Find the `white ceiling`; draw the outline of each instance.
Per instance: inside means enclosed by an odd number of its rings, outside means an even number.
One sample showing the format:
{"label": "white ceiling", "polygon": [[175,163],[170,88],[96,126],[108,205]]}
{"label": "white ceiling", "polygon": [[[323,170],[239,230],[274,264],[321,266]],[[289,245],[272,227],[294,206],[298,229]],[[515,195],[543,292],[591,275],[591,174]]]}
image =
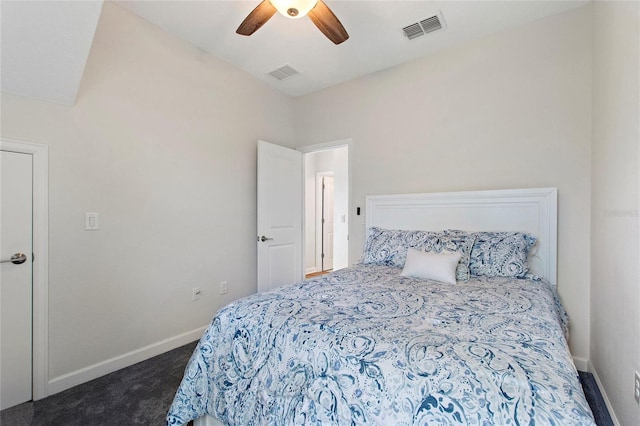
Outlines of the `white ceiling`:
{"label": "white ceiling", "polygon": [[2,90],[24,96],[32,97],[69,105],[74,104],[97,24],[101,13],[102,1],[10,1],[2,0],[0,4],[1,27],[1,56],[0,69]]}
{"label": "white ceiling", "polygon": [[[325,0],[351,35],[348,41],[336,46],[323,36],[307,17],[291,20],[277,14],[250,37],[237,35],[234,30],[261,0],[220,1],[216,0],[176,1],[154,0],[117,0],[116,3],[169,32],[238,67],[291,96],[301,96],[364,75],[368,74],[490,34],[586,4],[589,0],[469,1],[435,1],[421,0],[405,1]],[[95,11],[102,1],[77,1],[17,2],[2,0],[2,88],[16,93],[31,92],[27,95],[66,102],[72,92],[59,94],[54,88],[68,88],[70,80],[75,82],[74,100],[81,75],[77,76],[80,63],[84,66],[95,28]],[[410,41],[403,36],[402,28],[432,15],[441,11],[447,28]],[[266,74],[284,65],[290,65],[301,73],[281,82]],[[42,69],[43,57],[48,65],[45,73]]]}

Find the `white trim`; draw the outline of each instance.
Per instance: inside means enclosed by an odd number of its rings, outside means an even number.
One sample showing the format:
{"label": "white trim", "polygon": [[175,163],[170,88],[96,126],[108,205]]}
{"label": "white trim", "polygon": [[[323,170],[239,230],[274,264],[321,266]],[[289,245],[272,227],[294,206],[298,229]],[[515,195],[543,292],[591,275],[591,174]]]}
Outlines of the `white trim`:
{"label": "white trim", "polygon": [[470,231],[492,230],[497,231],[522,231],[534,234],[538,240],[535,250],[529,257],[530,272],[545,277],[555,288],[557,280],[557,188],[534,188],[532,189],[516,189],[417,194],[383,195],[366,196],[366,227],[376,226],[384,228],[436,230],[449,228]]}
{"label": "white trim", "polygon": [[207,326],[204,326],[161,341],[160,341],[136,350],[112,358],[95,364],[52,379],[48,383],[48,387],[50,394],[54,394],[113,372],[137,363],[200,339]]}
{"label": "white trim", "polygon": [[305,276],[313,273],[317,272],[317,269],[314,267],[310,267],[312,268],[306,268],[305,271]]}
{"label": "white trim", "polygon": [[620,426],[620,423],[616,417],[615,412],[611,403],[605,391],[605,389],[598,375],[596,370],[591,361],[588,361],[588,369],[587,371],[593,374],[594,378],[608,410],[610,416],[615,426]]}
{"label": "white trim", "polygon": [[573,362],[577,370],[580,371],[587,372],[588,370],[588,365],[589,361],[585,358],[579,357],[575,357],[574,355],[573,360]]}
{"label": "white trim", "polygon": [[303,153],[312,153],[324,151],[344,147],[348,147],[351,152],[351,138],[342,139],[323,143],[322,143],[297,147],[295,149]]}
{"label": "white trim", "polygon": [[323,249],[322,244],[322,223],[321,223],[323,214],[322,209],[323,208],[322,201],[322,196],[323,192],[322,185],[322,179],[327,176],[334,177],[334,171],[317,171],[315,178],[315,221],[314,225],[315,235],[315,267],[317,271],[323,271],[322,258],[322,253]]}
{"label": "white trim", "polygon": [[28,154],[32,155],[33,163],[33,251],[35,258],[33,264],[33,297],[32,366],[32,397],[35,401],[50,395],[47,387],[48,371],[48,146],[46,145],[3,138],[0,138],[0,150]]}

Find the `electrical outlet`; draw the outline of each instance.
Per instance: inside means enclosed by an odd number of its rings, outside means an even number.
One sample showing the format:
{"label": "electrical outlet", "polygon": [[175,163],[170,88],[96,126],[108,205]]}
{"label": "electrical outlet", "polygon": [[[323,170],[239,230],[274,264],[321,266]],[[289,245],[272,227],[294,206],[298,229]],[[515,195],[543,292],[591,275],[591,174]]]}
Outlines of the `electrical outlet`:
{"label": "electrical outlet", "polygon": [[640,374],[637,372],[635,372],[634,391],[634,396],[637,403],[640,404]]}
{"label": "electrical outlet", "polygon": [[227,294],[228,292],[228,281],[224,281],[220,282],[220,294]]}
{"label": "electrical outlet", "polygon": [[195,301],[199,300],[200,298],[201,292],[200,288],[197,287],[192,289],[192,300]]}

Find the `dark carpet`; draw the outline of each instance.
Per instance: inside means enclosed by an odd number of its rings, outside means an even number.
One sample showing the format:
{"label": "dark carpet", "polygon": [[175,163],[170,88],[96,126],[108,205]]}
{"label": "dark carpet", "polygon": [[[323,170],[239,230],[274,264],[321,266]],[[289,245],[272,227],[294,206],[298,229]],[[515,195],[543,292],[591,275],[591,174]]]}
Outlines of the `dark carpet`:
{"label": "dark carpet", "polygon": [[[33,402],[28,402],[0,412],[0,426],[86,426],[137,425],[160,426],[165,424],[165,417],[181,379],[196,342],[187,345],[41,400]],[[609,426],[613,424],[592,373],[580,372],[580,379],[588,402],[599,426]]]}
{"label": "dark carpet", "polygon": [[593,374],[586,372],[579,372],[580,380],[588,403],[594,415],[594,417],[598,426],[613,426],[613,422],[610,416],[607,408]]}
{"label": "dark carpet", "polygon": [[0,412],[0,425],[5,426],[65,426],[164,425],[167,412],[182,378],[187,363],[195,347],[196,342],[189,344],[115,372],[38,401],[25,403]]}

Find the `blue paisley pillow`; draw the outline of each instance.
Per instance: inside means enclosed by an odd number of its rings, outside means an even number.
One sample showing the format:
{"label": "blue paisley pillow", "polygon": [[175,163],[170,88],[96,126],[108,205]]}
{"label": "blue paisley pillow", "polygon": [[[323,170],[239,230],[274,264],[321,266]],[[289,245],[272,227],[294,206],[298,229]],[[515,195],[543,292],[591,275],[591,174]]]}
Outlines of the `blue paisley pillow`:
{"label": "blue paisley pillow", "polygon": [[440,232],[405,230],[392,230],[375,227],[371,227],[365,244],[362,262],[364,264],[378,264],[399,267],[404,267],[406,259],[408,247],[427,252],[440,253],[444,251],[459,252],[463,255],[456,269],[456,281],[465,281],[469,280],[469,258],[474,239],[473,235],[457,230],[448,230]]}
{"label": "blue paisley pillow", "polygon": [[470,255],[469,271],[472,276],[503,277],[522,278],[526,276],[528,271],[528,264],[527,259],[529,252],[536,242],[536,237],[525,233],[517,232],[478,232],[473,234],[475,239]]}

